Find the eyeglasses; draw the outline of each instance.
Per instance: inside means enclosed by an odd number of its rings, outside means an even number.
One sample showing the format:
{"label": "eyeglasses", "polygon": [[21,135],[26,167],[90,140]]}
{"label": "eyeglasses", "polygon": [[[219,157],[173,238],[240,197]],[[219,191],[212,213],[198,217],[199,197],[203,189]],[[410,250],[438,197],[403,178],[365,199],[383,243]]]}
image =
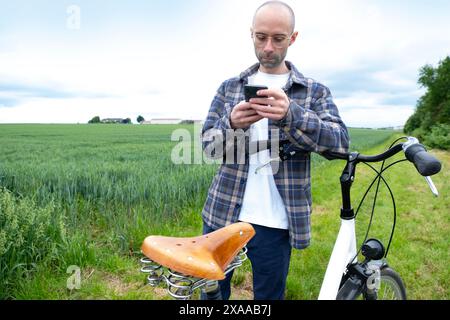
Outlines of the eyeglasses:
{"label": "eyeglasses", "polygon": [[258,47],[262,47],[266,46],[267,43],[270,38],[272,39],[272,45],[276,48],[284,48],[287,42],[292,36],[292,35],[289,36],[280,34],[280,35],[269,36],[269,35],[262,33],[256,33],[252,34],[252,37],[256,46]]}

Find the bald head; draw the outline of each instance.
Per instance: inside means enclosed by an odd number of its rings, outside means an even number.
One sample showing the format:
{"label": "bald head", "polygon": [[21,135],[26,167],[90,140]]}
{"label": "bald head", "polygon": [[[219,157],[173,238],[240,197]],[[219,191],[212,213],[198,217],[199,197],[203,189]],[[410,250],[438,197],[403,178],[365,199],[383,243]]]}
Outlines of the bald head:
{"label": "bald head", "polygon": [[256,10],[253,21],[253,28],[261,20],[269,18],[274,18],[275,16],[279,19],[284,20],[291,33],[293,33],[295,29],[295,16],[294,12],[290,6],[283,2],[279,1],[268,1],[262,5]]}

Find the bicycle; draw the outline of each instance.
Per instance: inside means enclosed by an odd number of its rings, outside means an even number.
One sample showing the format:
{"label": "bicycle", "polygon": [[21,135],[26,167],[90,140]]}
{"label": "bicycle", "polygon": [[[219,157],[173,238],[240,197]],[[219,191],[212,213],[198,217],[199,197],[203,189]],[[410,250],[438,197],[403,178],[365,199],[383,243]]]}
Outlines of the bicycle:
{"label": "bicycle", "polygon": [[[393,142],[386,152],[372,156],[363,155],[356,152],[345,154],[329,153],[322,155],[329,160],[346,160],[346,165],[340,178],[342,196],[341,225],[327,268],[319,295],[318,300],[351,300],[361,298],[368,300],[385,299],[407,299],[406,290],[401,276],[386,262],[396,225],[396,207],[394,195],[383,175],[389,169],[399,163],[406,161],[412,162],[420,174],[425,177],[433,194],[438,197],[438,192],[430,177],[440,172],[441,164],[436,158],[428,153],[415,137],[402,137]],[[216,294],[216,298],[220,300],[219,280],[223,280],[228,273],[242,265],[246,258],[246,245],[255,234],[253,227],[244,221],[228,226],[206,235],[192,238],[181,238],[154,236],[146,238],[141,248],[145,257],[140,260],[143,265],[141,271],[148,274],[147,280],[150,285],[156,286],[164,281],[168,287],[168,293],[177,300],[190,300],[197,289]],[[381,182],[385,183],[392,199],[394,215],[393,225],[387,248],[379,239],[368,239],[378,193]],[[361,163],[367,165],[377,174],[364,195],[356,211],[351,204],[351,187],[355,180],[356,166]],[[357,250],[355,221],[362,204],[375,183],[376,187],[373,203],[371,217],[363,245]],[[270,161],[285,161],[294,158],[301,151],[288,141],[281,141],[279,148],[279,157]],[[402,151],[404,151],[405,159],[399,160],[385,167],[385,161]],[[256,152],[270,148],[270,142],[257,142]],[[381,170],[377,170],[370,163],[382,162]],[[360,253],[364,258],[363,262],[357,261]],[[397,143],[403,139],[407,139],[405,143]]]}

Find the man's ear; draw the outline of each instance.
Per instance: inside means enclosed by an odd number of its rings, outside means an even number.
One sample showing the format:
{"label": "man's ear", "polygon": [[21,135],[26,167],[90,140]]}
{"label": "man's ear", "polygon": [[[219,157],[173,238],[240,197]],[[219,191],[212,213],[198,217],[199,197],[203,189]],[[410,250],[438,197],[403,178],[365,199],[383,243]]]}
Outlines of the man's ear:
{"label": "man's ear", "polygon": [[296,42],[297,38],[299,35],[298,31],[296,31],[296,33],[295,31],[291,37],[289,46],[293,45]]}

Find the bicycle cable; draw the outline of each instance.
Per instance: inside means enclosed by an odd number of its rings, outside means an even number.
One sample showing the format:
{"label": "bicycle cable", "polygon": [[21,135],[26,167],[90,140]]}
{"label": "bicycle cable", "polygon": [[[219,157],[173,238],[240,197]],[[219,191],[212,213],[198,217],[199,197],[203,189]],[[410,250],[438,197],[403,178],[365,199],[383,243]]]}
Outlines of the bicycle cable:
{"label": "bicycle cable", "polygon": [[[395,231],[397,214],[396,209],[395,199],[392,191],[389,185],[382,175],[385,172],[394,165],[408,160],[405,159],[397,161],[384,168],[387,159],[383,161],[380,171],[376,169],[371,165],[365,162],[362,162],[378,174],[376,176],[366,191],[359,204],[357,210],[355,214],[355,220],[361,208],[361,207],[374,184],[378,181],[373,202],[372,209],[368,226],[365,237],[363,243],[367,241],[370,230],[372,225],[377,198],[381,181],[385,184],[389,191],[392,200],[394,213],[393,221],[393,225],[389,241],[384,257],[386,258],[388,254],[393,237]],[[407,137],[400,137],[393,142],[388,149],[390,149],[399,141],[403,139],[407,139]],[[361,251],[362,247],[360,247],[355,257],[350,261],[355,261]]]}
{"label": "bicycle cable", "polygon": [[[372,166],[366,163],[364,163],[374,170],[377,174],[378,173],[366,191],[359,205],[355,215],[355,219],[358,214],[361,207],[365,200],[365,199],[370,191],[377,180],[381,177],[381,178],[386,185],[387,183],[380,173]],[[365,243],[368,237],[372,224],[374,214],[374,210],[372,210],[370,217],[370,219],[366,233],[363,243]],[[354,258],[350,261],[354,261],[360,253],[361,249],[361,247],[360,247]]]}
{"label": "bicycle cable", "polygon": [[[396,225],[397,213],[396,208],[396,204],[394,196],[392,191],[389,185],[384,178],[383,176],[382,178],[384,183],[388,189],[390,194],[393,206],[393,214],[394,212],[393,220],[393,224],[391,233],[384,257],[386,258],[388,254],[393,237],[395,231]],[[402,160],[397,161],[390,165],[381,172],[381,174],[396,164],[407,161],[406,159]],[[366,163],[372,170],[376,171],[377,170],[370,165]],[[367,239],[368,238],[364,239],[367,240]]]}

